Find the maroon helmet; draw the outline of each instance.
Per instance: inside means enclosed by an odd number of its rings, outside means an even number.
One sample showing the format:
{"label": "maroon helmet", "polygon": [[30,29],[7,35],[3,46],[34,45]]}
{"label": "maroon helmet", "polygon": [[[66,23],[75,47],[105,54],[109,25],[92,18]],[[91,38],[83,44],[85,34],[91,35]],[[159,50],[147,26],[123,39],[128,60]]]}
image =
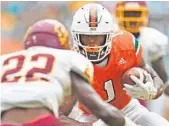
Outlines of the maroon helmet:
{"label": "maroon helmet", "polygon": [[46,20],[41,20],[35,23],[30,27],[29,28],[26,33],[25,37],[24,42],[25,49],[35,46],[43,46],[52,48],[61,49],[67,49],[71,48],[69,46],[68,33],[66,29],[63,24],[62,25],[59,21],[50,19],[44,19]]}

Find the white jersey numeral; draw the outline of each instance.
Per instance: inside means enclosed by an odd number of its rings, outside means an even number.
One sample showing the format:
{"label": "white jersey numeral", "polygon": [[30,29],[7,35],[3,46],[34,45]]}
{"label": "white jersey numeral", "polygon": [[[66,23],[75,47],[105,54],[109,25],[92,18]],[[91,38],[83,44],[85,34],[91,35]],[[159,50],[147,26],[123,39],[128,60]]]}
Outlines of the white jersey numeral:
{"label": "white jersey numeral", "polygon": [[110,102],[111,101],[115,98],[115,94],[113,85],[113,81],[111,80],[109,80],[105,82],[104,87],[105,90],[107,94],[108,100],[107,98],[106,102]]}

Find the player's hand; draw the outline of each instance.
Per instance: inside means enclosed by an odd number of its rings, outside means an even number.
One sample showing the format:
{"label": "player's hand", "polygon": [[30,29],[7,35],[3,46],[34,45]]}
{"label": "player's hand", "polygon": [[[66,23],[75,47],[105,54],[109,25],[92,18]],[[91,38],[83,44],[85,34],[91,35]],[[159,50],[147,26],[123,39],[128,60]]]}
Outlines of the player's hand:
{"label": "player's hand", "polygon": [[131,79],[137,84],[133,86],[128,84],[124,84],[125,89],[124,87],[124,89],[127,93],[128,94],[132,96],[133,98],[145,100],[150,100],[154,98],[155,98],[155,97],[157,93],[157,88],[154,86],[153,81],[153,80],[150,74],[148,74],[145,70],[144,74],[146,78],[146,82],[145,83],[141,80],[136,77],[137,76],[131,75]]}

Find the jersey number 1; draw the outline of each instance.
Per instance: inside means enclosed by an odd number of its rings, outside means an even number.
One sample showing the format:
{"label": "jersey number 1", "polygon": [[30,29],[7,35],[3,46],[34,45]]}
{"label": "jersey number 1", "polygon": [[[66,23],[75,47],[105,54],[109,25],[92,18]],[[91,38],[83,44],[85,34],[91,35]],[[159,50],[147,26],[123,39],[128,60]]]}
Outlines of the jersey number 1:
{"label": "jersey number 1", "polygon": [[114,86],[113,85],[113,81],[111,80],[109,80],[105,82],[104,85],[104,90],[106,91],[107,97],[108,97],[106,101],[107,103],[112,101],[115,97]]}

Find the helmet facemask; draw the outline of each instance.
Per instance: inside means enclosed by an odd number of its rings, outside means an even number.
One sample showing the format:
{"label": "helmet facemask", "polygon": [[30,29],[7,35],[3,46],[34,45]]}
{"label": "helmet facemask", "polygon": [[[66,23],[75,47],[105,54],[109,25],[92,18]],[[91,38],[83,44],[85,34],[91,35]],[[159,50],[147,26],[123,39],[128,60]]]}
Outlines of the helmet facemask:
{"label": "helmet facemask", "polygon": [[146,3],[142,2],[138,2],[130,1],[128,2],[119,2],[117,5],[116,12],[116,16],[118,20],[120,28],[128,31],[134,33],[138,33],[140,30],[140,28],[145,27],[148,23],[148,9],[146,5]]}
{"label": "helmet facemask", "polygon": [[[110,52],[112,44],[112,34],[110,33],[106,34],[102,34],[98,35],[100,34],[95,35],[94,33],[94,35],[88,34],[80,34],[75,32],[71,34],[73,34],[74,43],[73,46],[74,50],[75,50],[83,55],[91,61],[93,62],[97,62],[103,60]],[[84,42],[86,41],[83,41],[84,36],[85,38],[90,37],[97,38],[102,37],[102,41],[101,42],[97,41],[89,41],[91,40]]]}

